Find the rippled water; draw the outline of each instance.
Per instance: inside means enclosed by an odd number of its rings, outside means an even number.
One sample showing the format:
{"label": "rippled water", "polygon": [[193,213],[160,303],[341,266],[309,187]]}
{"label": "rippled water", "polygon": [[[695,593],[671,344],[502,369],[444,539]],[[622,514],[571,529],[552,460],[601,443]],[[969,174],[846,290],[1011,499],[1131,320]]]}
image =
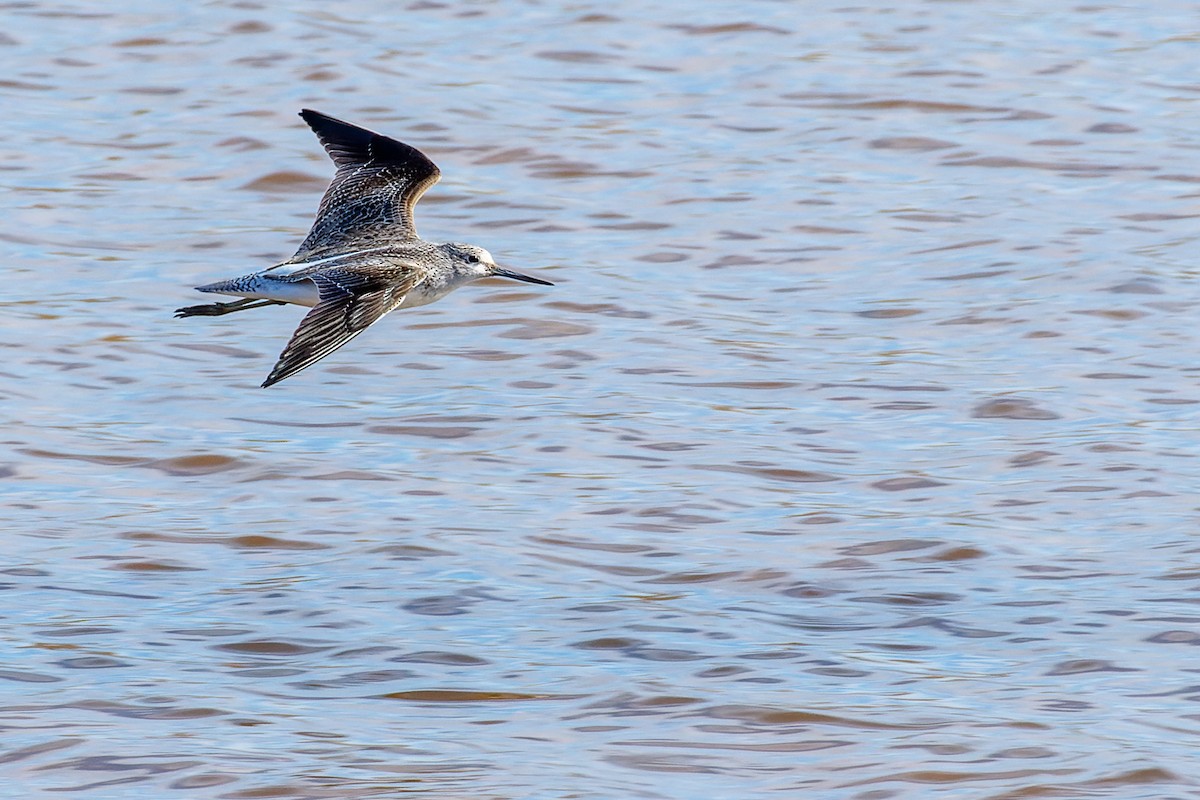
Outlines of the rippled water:
{"label": "rippled water", "polygon": [[[1197,455],[1197,20],[1193,3],[1057,6],[1034,2],[750,3],[371,3],[142,3],[23,2],[0,5],[2,239],[9,286],[1,313],[4,523],[0,776],[22,796],[275,798],[456,797],[501,798],[1199,798]],[[173,308],[204,300],[189,287],[269,265],[294,251],[333,169],[295,111],[309,105],[421,146],[445,174],[419,208],[426,238],[472,241],[558,285],[481,284],[387,319],[319,365],[268,391],[257,388],[303,311],[278,307],[217,319],[172,319]]]}

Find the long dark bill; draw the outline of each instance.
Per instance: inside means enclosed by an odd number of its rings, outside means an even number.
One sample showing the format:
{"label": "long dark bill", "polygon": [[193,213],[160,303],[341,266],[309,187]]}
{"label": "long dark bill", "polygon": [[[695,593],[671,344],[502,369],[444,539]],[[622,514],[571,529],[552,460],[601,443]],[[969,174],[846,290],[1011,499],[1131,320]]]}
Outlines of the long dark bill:
{"label": "long dark bill", "polygon": [[515,272],[504,268],[496,267],[492,273],[495,276],[536,284],[551,286],[555,284],[545,280]]}

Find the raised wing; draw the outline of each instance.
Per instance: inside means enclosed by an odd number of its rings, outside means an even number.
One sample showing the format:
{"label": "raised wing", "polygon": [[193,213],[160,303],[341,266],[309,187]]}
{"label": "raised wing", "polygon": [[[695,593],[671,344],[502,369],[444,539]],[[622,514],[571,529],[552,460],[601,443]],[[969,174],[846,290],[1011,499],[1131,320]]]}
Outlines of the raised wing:
{"label": "raised wing", "polygon": [[390,241],[417,238],[412,209],[424,192],[438,181],[440,172],[436,165],[417,149],[396,140],[306,108],[299,114],[314,131],[337,167],[337,171],[321,202],[313,227],[291,261],[304,261],[323,253],[345,251],[364,246],[375,246]]}
{"label": "raised wing", "polygon": [[359,268],[352,272],[334,268],[308,276],[318,287],[320,300],[302,320],[262,387],[268,387],[310,366],[341,347],[383,316],[401,304],[408,292],[425,278],[424,270],[409,269],[399,276],[396,268],[365,270]]}

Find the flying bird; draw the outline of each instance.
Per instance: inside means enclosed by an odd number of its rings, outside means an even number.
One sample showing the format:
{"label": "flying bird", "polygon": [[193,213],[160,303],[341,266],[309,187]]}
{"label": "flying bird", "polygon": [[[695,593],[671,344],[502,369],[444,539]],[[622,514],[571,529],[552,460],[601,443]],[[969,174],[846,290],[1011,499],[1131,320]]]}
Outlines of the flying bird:
{"label": "flying bird", "polygon": [[494,276],[548,286],[552,283],[499,266],[485,248],[461,243],[436,244],[419,239],[414,222],[414,207],[423,194],[439,180],[440,170],[428,157],[410,145],[307,108],[299,113],[318,137],[336,167],[336,174],[322,199],[313,226],[295,254],[289,260],[257,272],[197,287],[198,291],[241,297],[236,301],[189,306],[176,310],[176,317],[215,316],[272,305],[293,304],[311,307],[261,386],[267,387],[291,376],[337,350],[390,311],[432,303],[468,282]]}

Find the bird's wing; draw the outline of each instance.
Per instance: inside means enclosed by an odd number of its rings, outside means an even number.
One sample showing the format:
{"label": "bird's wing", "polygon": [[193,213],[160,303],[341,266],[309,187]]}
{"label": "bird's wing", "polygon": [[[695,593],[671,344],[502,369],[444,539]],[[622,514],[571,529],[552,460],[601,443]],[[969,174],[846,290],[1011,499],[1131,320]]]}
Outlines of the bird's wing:
{"label": "bird's wing", "polygon": [[321,253],[352,250],[356,246],[377,244],[381,241],[417,238],[412,209],[424,192],[439,180],[439,168],[417,149],[396,140],[306,108],[299,113],[316,134],[338,169],[322,200],[313,226],[291,261],[303,261]]}
{"label": "bird's wing", "polygon": [[405,268],[400,271],[393,267],[385,269],[349,271],[333,268],[308,276],[318,287],[320,300],[302,320],[263,384],[264,388],[293,375],[340,348],[380,318],[401,304],[408,292],[425,279],[425,271],[414,268]]}

